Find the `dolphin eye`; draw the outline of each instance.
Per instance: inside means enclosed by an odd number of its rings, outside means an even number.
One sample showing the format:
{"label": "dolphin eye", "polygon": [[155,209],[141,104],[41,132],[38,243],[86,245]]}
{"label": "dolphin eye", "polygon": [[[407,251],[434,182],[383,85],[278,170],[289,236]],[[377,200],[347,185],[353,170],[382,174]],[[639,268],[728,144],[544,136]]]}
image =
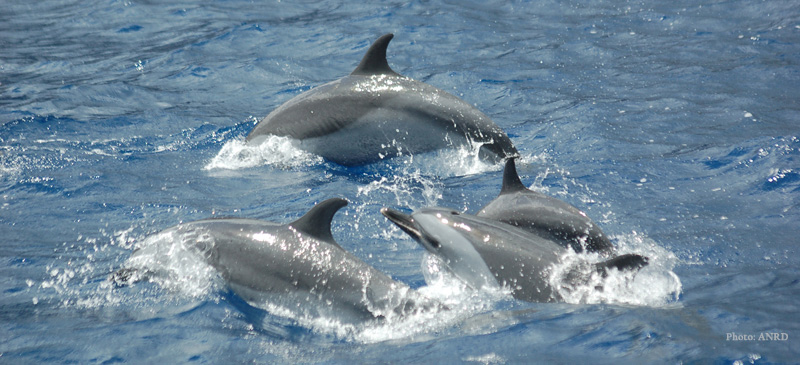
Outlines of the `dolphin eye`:
{"label": "dolphin eye", "polygon": [[453,215],[460,215],[460,213],[456,211],[451,211],[450,214]]}

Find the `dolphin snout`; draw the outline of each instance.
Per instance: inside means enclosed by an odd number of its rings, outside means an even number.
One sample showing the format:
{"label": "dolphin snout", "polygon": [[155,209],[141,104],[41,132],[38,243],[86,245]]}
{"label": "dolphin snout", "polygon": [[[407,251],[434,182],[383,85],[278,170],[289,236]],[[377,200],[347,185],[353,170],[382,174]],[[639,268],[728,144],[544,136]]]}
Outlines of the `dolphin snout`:
{"label": "dolphin snout", "polygon": [[382,208],[381,213],[391,221],[396,224],[399,228],[408,234],[425,248],[430,251],[434,252],[441,247],[441,243],[436,237],[432,235],[410,215],[388,208]]}
{"label": "dolphin snout", "polygon": [[409,215],[398,211],[393,209],[384,207],[380,211],[384,216],[413,238],[418,241],[422,238],[422,233],[420,229],[414,219]]}

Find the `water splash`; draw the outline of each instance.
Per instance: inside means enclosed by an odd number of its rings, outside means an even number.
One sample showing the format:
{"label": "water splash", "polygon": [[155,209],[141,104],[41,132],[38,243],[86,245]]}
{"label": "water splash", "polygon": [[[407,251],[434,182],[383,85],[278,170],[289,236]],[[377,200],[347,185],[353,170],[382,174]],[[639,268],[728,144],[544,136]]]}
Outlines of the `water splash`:
{"label": "water splash", "polygon": [[[661,307],[672,305],[678,301],[682,288],[681,280],[673,271],[678,258],[646,237],[635,232],[631,234],[618,237],[618,254],[635,253],[649,258],[648,265],[638,271],[619,271],[612,268],[605,277],[596,272],[593,264],[606,260],[600,255],[588,253],[575,254],[572,250],[563,255],[560,263],[555,264],[551,269],[549,281],[567,303],[578,304],[591,304],[606,303]],[[575,275],[576,271],[583,277],[590,279],[577,285],[569,283],[568,277]]]}
{"label": "water splash", "polygon": [[[494,303],[508,297],[506,293],[472,289],[447,271],[436,256],[427,255],[422,265],[429,285],[418,289],[426,305],[407,315],[387,313],[382,318],[355,323],[339,317],[335,311],[324,308],[308,308],[287,302],[278,297],[267,295],[257,302],[248,302],[252,307],[270,314],[262,319],[263,323],[254,323],[255,327],[266,326],[278,316],[318,334],[361,343],[374,343],[400,339],[418,341],[435,335],[474,315],[491,309]],[[156,284],[178,300],[207,300],[223,291],[224,285],[218,273],[206,263],[202,255],[205,250],[195,248],[198,242],[214,243],[201,234],[170,230],[149,236],[140,243],[136,255],[126,261],[125,267],[148,273],[144,281]],[[404,297],[411,295],[410,291],[400,291],[397,296]],[[321,303],[306,303],[311,307]]]}
{"label": "water splash", "polygon": [[257,144],[249,144],[241,139],[236,139],[226,142],[218,153],[204,168],[205,170],[224,169],[234,170],[266,165],[275,166],[281,168],[316,165],[323,163],[323,158],[302,150],[294,146],[291,137],[267,136],[264,142]]}
{"label": "water splash", "polygon": [[214,245],[214,241],[207,233],[200,231],[182,231],[169,229],[149,236],[142,241],[135,252],[126,262],[124,266],[134,274],[133,281],[144,278],[171,292],[175,292],[187,297],[198,298],[206,297],[221,287],[221,280],[216,270],[203,259],[203,247],[209,247]]}
{"label": "water splash", "polygon": [[[380,172],[398,175],[405,173],[441,177],[465,176],[490,171],[496,171],[502,168],[501,164],[496,164],[485,161],[479,157],[482,143],[475,142],[470,143],[452,148],[445,148],[426,153],[412,154],[401,154],[395,157],[382,156],[380,161],[361,168],[368,172],[376,173]],[[322,157],[305,151],[297,147],[292,138],[268,135],[263,142],[255,144],[249,144],[242,139],[236,139],[226,142],[217,154],[204,168],[205,170],[224,169],[235,170],[267,165],[285,168],[319,165],[325,161]]]}
{"label": "water splash", "polygon": [[49,303],[64,307],[72,307],[86,309],[94,309],[106,307],[111,307],[130,302],[132,300],[116,291],[112,282],[106,280],[108,276],[116,267],[115,261],[106,259],[109,253],[118,249],[129,250],[136,244],[140,237],[134,233],[136,227],[132,226],[126,229],[110,232],[100,229],[98,237],[86,237],[81,235],[75,241],[63,243],[60,253],[51,264],[46,266],[46,276],[39,280],[27,280],[28,287],[33,293],[33,305]]}
{"label": "water splash", "polygon": [[404,165],[410,165],[417,166],[417,171],[421,174],[428,176],[436,176],[441,178],[472,175],[490,171],[497,171],[502,169],[502,163],[493,163],[480,158],[480,149],[484,143],[469,141],[469,143],[452,148],[446,148],[426,153],[406,156],[402,157]]}
{"label": "water splash", "polygon": [[501,290],[474,289],[468,286],[448,270],[438,257],[426,253],[422,262],[422,269],[427,285],[417,289],[419,293],[442,306],[435,310],[418,312],[404,317],[396,317],[381,323],[374,323],[365,325],[353,334],[353,340],[364,343],[374,343],[395,340],[401,340],[422,341],[431,338],[476,315],[493,309],[497,303],[510,298],[509,293]]}
{"label": "water splash", "polygon": [[[209,238],[197,233],[179,233],[170,230],[138,239],[131,229],[114,232],[110,246],[137,248],[137,254],[125,262],[124,267],[150,273],[142,284],[136,284],[125,290],[116,289],[107,281],[87,293],[86,278],[99,269],[91,261],[80,267],[50,268],[51,279],[41,284],[42,288],[55,289],[61,298],[72,298],[72,305],[83,307],[98,307],[124,303],[133,303],[150,309],[142,310],[140,316],[182,312],[208,301],[219,301],[225,291],[225,285],[218,274],[205,260],[195,242],[210,242]],[[466,285],[448,270],[438,257],[426,253],[420,266],[427,285],[417,289],[419,293],[438,305],[403,316],[393,316],[356,323],[341,320],[334,313],[324,314],[314,310],[306,311],[288,307],[280,300],[250,303],[255,309],[270,314],[259,318],[265,323],[251,322],[257,328],[270,328],[270,322],[281,321],[307,329],[311,334],[335,337],[342,340],[363,343],[377,343],[396,340],[417,342],[441,336],[442,332],[457,331],[459,325],[513,300],[507,291],[500,290],[474,289]],[[577,288],[560,288],[568,303],[609,303],[652,306],[665,306],[675,302],[680,292],[680,281],[671,270],[677,262],[675,256],[636,232],[618,237],[620,253],[634,252],[650,257],[650,264],[635,276],[613,272],[607,277]],[[579,263],[601,259],[590,255],[567,254],[563,264],[553,270],[555,275]],[[594,285],[603,284],[604,291],[595,290]],[[75,280],[84,281],[76,286]]]}
{"label": "water splash", "polygon": [[[388,177],[384,176],[377,177],[378,179],[358,188],[356,196],[362,197],[366,200],[383,201],[387,201],[387,199],[381,199],[380,196],[387,195],[393,196],[396,206],[412,208],[421,204],[424,206],[435,206],[442,197],[443,186],[441,182],[430,178],[422,174],[417,170],[409,172],[393,175]],[[422,201],[417,201],[416,196],[422,197]]]}

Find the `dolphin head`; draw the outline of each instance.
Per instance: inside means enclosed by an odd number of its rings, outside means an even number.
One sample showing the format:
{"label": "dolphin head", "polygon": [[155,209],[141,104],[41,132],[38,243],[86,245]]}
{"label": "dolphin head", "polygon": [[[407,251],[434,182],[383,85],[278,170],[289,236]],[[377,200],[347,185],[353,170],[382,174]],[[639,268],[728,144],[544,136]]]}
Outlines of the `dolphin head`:
{"label": "dolphin head", "polygon": [[410,215],[388,208],[382,208],[381,213],[420,244],[429,252],[441,259],[449,270],[472,288],[490,287],[498,289],[499,285],[480,253],[482,239],[479,233],[474,230],[469,220],[462,219],[461,212],[444,208],[427,208],[416,211]]}
{"label": "dolphin head", "polygon": [[[436,223],[427,215],[419,221],[412,215],[405,214],[396,210],[388,208],[381,209],[382,214],[424,247],[425,249],[436,255],[442,248],[442,235],[451,230],[444,226],[438,227]],[[421,218],[423,213],[417,212],[416,218]],[[428,222],[424,225],[422,222]]]}
{"label": "dolphin head", "polygon": [[[508,289],[515,298],[533,302],[547,302],[564,300],[549,281],[554,265],[560,265],[562,256],[568,250],[561,242],[532,233],[522,228],[495,220],[443,208],[424,208],[408,214],[384,207],[380,212],[443,262],[445,268],[472,288]],[[582,267],[568,278],[570,285],[586,285],[594,272],[607,277],[609,269],[636,271],[647,264],[647,258],[636,254],[629,254],[594,264],[594,271]]]}

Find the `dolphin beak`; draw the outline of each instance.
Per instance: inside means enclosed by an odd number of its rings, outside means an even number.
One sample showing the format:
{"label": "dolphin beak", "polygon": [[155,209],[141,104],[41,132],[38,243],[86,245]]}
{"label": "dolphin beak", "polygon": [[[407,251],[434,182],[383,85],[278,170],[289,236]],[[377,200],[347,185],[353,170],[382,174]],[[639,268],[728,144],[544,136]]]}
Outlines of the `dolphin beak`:
{"label": "dolphin beak", "polygon": [[417,241],[421,242],[422,234],[415,221],[411,216],[389,208],[382,208],[380,211],[384,216]]}

